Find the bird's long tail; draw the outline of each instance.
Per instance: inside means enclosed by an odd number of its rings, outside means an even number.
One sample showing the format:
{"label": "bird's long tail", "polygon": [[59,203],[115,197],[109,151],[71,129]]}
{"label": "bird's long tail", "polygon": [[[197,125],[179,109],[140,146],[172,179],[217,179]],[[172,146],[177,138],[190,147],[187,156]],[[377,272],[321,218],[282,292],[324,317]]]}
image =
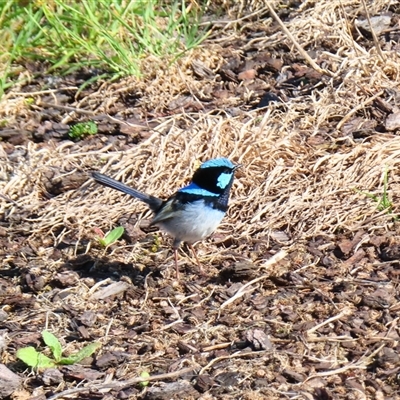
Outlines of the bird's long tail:
{"label": "bird's long tail", "polygon": [[103,174],[96,172],[92,172],[92,177],[98,182],[106,186],[117,190],[134,197],[146,203],[153,212],[157,212],[163,204],[163,200],[136,190],[118,181]]}

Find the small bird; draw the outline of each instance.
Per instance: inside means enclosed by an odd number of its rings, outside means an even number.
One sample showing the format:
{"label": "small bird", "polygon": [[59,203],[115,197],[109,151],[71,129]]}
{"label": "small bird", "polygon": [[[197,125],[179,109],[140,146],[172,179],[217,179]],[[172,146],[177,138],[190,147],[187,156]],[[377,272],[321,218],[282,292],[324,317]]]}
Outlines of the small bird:
{"label": "small bird", "polygon": [[178,249],[182,241],[186,242],[192,251],[201,270],[202,268],[192,244],[204,239],[213,233],[227,212],[230,190],[233,182],[235,170],[242,165],[236,165],[226,158],[216,158],[204,162],[195,172],[189,185],[182,188],[166,200],[141,192],[98,172],[93,172],[92,177],[98,182],[104,185],[120,191],[136,198],[147,204],[155,215],[149,226],[157,226],[174,237],[173,246],[177,280],[179,279],[178,258]]}

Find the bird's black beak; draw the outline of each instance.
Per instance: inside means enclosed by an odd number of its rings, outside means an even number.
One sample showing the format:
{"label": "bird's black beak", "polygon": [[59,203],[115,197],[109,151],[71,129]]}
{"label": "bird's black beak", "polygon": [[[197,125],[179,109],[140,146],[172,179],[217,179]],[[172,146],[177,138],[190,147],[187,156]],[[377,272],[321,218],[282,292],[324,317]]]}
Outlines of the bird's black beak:
{"label": "bird's black beak", "polygon": [[243,166],[242,164],[236,164],[233,169],[233,171],[235,171]]}

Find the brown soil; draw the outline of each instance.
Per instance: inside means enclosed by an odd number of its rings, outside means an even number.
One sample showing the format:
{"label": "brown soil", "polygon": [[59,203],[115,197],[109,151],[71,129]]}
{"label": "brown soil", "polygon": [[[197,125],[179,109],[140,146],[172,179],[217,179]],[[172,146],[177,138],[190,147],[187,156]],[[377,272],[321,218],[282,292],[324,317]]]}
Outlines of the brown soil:
{"label": "brown soil", "polygon": [[[400,361],[399,310],[400,232],[398,219],[400,150],[399,127],[400,82],[399,7],[388,0],[369,3],[369,17],[389,16],[389,23],[374,38],[365,26],[355,22],[367,20],[362,3],[326,1],[274,5],[276,10],[294,38],[288,38],[267,8],[244,9],[241,3],[217,23],[209,40],[171,66],[150,58],[143,61],[146,77],[125,79],[116,83],[100,82],[79,91],[80,85],[94,75],[92,70],[66,77],[43,76],[7,93],[0,103],[0,117],[6,124],[0,131],[0,303],[0,318],[2,363],[23,378],[23,384],[11,398],[204,399],[400,399],[399,382]],[[163,199],[187,182],[200,161],[222,155],[244,165],[237,174],[228,215],[213,237],[195,246],[207,276],[202,276],[185,246],[180,253],[181,281],[175,279],[170,237],[148,229],[151,213],[138,201],[92,182],[89,171],[98,170]],[[40,334],[45,328],[59,337],[68,355],[95,341],[103,344],[93,357],[78,365],[32,372],[16,359],[16,350],[28,346],[44,349]],[[94,119],[100,132],[76,143],[68,138],[69,125]],[[124,225],[124,238],[105,250],[98,244],[96,231]],[[383,195],[385,170],[388,177],[388,194],[392,209],[380,210],[377,202]],[[144,370],[152,376],[147,387],[140,386],[137,379]],[[299,44],[317,65],[312,67],[294,45]]]}

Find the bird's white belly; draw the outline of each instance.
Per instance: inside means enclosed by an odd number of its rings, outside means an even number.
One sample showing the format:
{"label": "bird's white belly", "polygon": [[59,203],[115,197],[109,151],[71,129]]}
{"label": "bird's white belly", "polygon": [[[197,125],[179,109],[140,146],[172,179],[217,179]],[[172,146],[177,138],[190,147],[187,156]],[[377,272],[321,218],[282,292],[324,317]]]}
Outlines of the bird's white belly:
{"label": "bird's white belly", "polygon": [[192,243],[204,239],[213,233],[220,223],[226,213],[206,206],[203,200],[199,200],[192,203],[186,204],[184,210],[175,210],[173,218],[161,221],[155,224],[163,230],[167,232],[177,239],[185,242]]}

